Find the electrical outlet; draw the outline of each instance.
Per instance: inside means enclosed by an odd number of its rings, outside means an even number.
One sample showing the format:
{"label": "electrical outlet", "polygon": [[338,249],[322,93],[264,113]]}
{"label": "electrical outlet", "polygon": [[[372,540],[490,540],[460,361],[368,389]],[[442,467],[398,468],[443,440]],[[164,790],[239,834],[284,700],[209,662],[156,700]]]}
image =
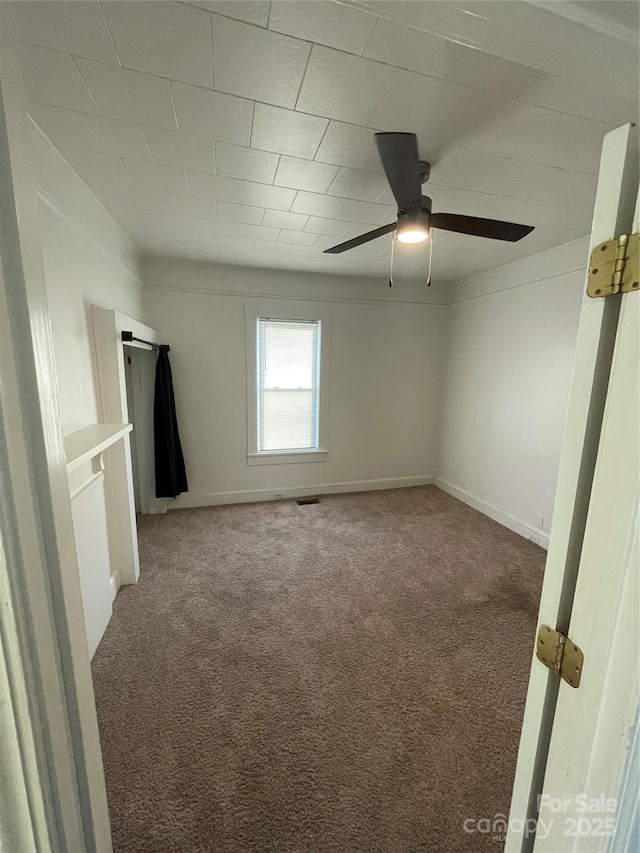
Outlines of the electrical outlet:
{"label": "electrical outlet", "polygon": [[544,527],[544,515],[538,514],[536,517],[536,525],[538,529],[543,529]]}

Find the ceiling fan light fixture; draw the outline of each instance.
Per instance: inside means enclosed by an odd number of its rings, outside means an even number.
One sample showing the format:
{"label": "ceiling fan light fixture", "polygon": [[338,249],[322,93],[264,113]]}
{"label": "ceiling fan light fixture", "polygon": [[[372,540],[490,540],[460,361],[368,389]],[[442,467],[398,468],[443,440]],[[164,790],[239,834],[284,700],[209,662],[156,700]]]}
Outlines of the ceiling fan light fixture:
{"label": "ceiling fan light fixture", "polygon": [[408,244],[414,244],[423,242],[429,238],[429,220],[428,213],[424,212],[416,214],[400,214],[398,218],[397,231],[397,238],[400,242]]}
{"label": "ceiling fan light fixture", "polygon": [[413,244],[425,241],[429,237],[428,232],[418,227],[406,228],[403,230],[398,232],[397,239],[401,242],[409,244]]}
{"label": "ceiling fan light fixture", "polygon": [[450,213],[432,212],[432,199],[422,193],[422,186],[428,179],[430,172],[430,164],[420,159],[416,135],[412,133],[381,132],[375,134],[376,143],[384,171],[398,208],[398,221],[377,228],[324,250],[327,254],[338,254],[357,247],[395,231],[397,240],[404,244],[420,245],[431,238],[433,229],[508,242],[517,242],[533,231],[533,227],[505,221]]}

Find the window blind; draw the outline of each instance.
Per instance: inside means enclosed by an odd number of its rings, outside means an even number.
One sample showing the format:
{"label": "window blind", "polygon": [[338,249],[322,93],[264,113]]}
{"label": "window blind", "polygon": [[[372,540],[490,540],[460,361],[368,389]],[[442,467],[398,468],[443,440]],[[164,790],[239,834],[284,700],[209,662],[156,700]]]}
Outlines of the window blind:
{"label": "window blind", "polygon": [[320,350],[320,321],[301,321],[257,319],[258,451],[286,451],[319,449],[318,429]]}

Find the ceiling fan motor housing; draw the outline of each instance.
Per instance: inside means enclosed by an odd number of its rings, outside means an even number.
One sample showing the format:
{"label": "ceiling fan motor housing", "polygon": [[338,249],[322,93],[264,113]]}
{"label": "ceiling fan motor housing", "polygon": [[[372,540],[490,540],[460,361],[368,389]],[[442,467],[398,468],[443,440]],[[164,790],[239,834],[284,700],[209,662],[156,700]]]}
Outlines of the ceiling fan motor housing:
{"label": "ceiling fan motor housing", "polygon": [[398,222],[400,218],[406,216],[416,216],[420,213],[431,213],[432,207],[432,200],[429,196],[422,195],[419,200],[403,207],[398,209]]}
{"label": "ceiling fan motor housing", "polygon": [[406,230],[414,231],[417,230],[422,230],[426,232],[429,230],[429,225],[430,203],[428,207],[423,207],[420,211],[414,212],[398,212],[397,230],[398,234]]}
{"label": "ceiling fan motor housing", "polygon": [[526,237],[534,227],[503,221],[450,213],[432,213],[432,199],[422,194],[421,186],[428,180],[430,173],[430,163],[420,160],[416,134],[404,132],[375,132],[375,138],[382,165],[398,209],[398,220],[382,226],[324,250],[328,253],[336,254],[352,249],[395,231],[397,239],[403,243],[420,243],[429,238],[432,228],[477,237],[514,242]]}

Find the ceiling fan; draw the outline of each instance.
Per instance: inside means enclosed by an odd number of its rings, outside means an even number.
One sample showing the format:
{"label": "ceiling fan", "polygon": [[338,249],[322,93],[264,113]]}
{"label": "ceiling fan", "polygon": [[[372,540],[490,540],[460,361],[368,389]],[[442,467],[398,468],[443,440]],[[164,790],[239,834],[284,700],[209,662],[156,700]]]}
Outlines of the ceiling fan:
{"label": "ceiling fan", "polygon": [[432,228],[504,241],[517,242],[535,229],[529,226],[497,220],[447,213],[432,213],[430,197],[422,195],[421,185],[429,179],[430,164],[420,160],[416,135],[412,133],[394,132],[380,132],[375,134],[377,147],[387,179],[398,206],[398,222],[391,223],[329,248],[323,251],[333,254],[341,253],[394,231],[398,241],[405,243],[418,243],[427,239]]}

